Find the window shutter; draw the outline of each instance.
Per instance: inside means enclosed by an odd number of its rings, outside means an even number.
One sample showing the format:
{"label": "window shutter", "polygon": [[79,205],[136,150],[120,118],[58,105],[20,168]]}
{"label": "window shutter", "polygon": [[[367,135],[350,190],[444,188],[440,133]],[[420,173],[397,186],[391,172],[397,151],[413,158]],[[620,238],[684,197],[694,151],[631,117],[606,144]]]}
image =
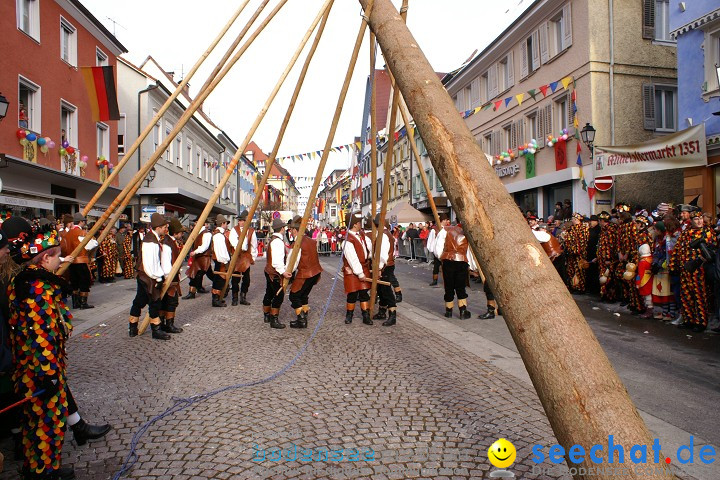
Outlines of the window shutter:
{"label": "window shutter", "polygon": [[562,19],[563,33],[563,43],[562,48],[565,49],[572,45],[572,28],[571,7],[571,3],[569,3],[563,7],[563,15]]}
{"label": "window shutter", "polygon": [[501,151],[501,143],[502,137],[501,132],[493,132],[492,135],[492,145],[493,145],[491,154],[494,155],[498,155]]}
{"label": "window shutter", "polygon": [[655,89],[653,84],[643,84],[642,88],[643,90],[643,117],[644,129],[649,130],[655,130],[656,127],[655,122]]}
{"label": "window shutter", "polygon": [[574,122],[575,114],[573,111],[573,105],[571,101],[571,97],[569,95],[567,98],[568,121],[568,130],[572,130],[574,126]]}
{"label": "window shutter", "polygon": [[514,149],[517,145],[517,124],[518,123],[514,122],[510,125],[510,130],[509,147],[507,148]]}
{"label": "window shutter", "polygon": [[542,147],[546,144],[545,130],[544,107],[538,110],[536,116],[537,128],[537,132],[538,138],[537,138],[539,146]]}
{"label": "window shutter", "polygon": [[654,39],[655,33],[655,0],[643,0],[643,15],[642,38],[647,39]]}
{"label": "window shutter", "polygon": [[470,108],[472,109],[480,105],[479,90],[479,78],[477,78],[472,81],[471,86],[471,101]]}
{"label": "window shutter", "polygon": [[524,121],[524,119],[521,119],[516,122],[516,132],[517,130],[516,138],[516,142],[517,142],[515,146],[524,144],[525,142]]}
{"label": "window shutter", "polygon": [[493,64],[488,71],[488,80],[490,84],[490,98],[494,98],[498,95],[499,91],[498,92],[497,64]]}
{"label": "window shutter", "polygon": [[515,83],[514,78],[514,71],[513,52],[511,51],[508,55],[506,61],[507,61],[508,75],[509,81],[508,88],[512,87]]}
{"label": "window shutter", "polygon": [[521,80],[528,76],[528,61],[527,63],[528,57],[527,46],[524,40],[521,44],[521,55],[522,59],[521,68]]}
{"label": "window shutter", "polygon": [[537,29],[532,35],[532,46],[533,52],[532,50],[533,71],[540,67],[540,59],[539,32]]}
{"label": "window shutter", "polygon": [[538,31],[539,31],[539,40],[540,58],[543,64],[547,63],[549,61],[548,38],[548,22],[544,22],[540,27]]}
{"label": "window shutter", "polygon": [[552,111],[553,105],[549,104],[542,109],[541,114],[543,118],[543,126],[544,126],[542,134],[543,140],[544,141],[546,140],[548,135],[552,134],[553,127],[552,120]]}

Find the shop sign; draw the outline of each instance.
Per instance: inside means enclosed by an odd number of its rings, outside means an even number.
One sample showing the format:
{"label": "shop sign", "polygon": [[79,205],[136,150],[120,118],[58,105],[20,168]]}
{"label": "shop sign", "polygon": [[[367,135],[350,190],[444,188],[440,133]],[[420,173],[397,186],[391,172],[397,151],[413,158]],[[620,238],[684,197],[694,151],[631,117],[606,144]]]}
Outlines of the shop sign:
{"label": "shop sign", "polygon": [[707,161],[704,123],[673,134],[657,138],[638,144],[616,147],[595,147],[594,162],[595,178],[602,176],[610,176],[708,165]]}
{"label": "shop sign", "polygon": [[513,176],[517,175],[520,171],[520,166],[516,163],[514,164],[500,167],[496,167],[495,170],[496,174],[501,178],[508,176]]}

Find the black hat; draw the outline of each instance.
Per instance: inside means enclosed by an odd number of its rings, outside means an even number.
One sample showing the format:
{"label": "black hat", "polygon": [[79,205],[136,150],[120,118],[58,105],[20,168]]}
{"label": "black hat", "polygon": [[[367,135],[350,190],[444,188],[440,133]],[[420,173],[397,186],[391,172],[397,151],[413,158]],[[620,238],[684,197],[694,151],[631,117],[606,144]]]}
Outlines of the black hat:
{"label": "black hat", "polygon": [[169,222],[165,216],[156,212],[151,215],[151,228],[155,229],[156,228],[164,226],[169,224]]}
{"label": "black hat", "polygon": [[240,214],[238,218],[238,221],[246,221],[249,214],[250,213],[246,210],[243,210]]}
{"label": "black hat", "polygon": [[272,228],[274,231],[278,231],[282,228],[286,226],[286,224],[282,219],[278,217],[273,220],[272,224]]}
{"label": "black hat", "polygon": [[352,214],[351,214],[349,219],[348,222],[348,228],[353,228],[354,225],[359,222],[362,222],[363,218],[361,213],[360,212],[356,212]]}
{"label": "black hat", "polygon": [[174,235],[181,232],[185,232],[186,230],[177,217],[171,217],[170,221],[169,232],[172,235]]}
{"label": "black hat", "polygon": [[603,211],[597,216],[599,220],[602,220],[609,221],[611,217],[610,213],[607,212],[607,211]]}
{"label": "black hat", "polygon": [[596,215],[591,215],[590,217],[590,221],[599,221],[599,217]]}
{"label": "black hat", "polygon": [[28,221],[21,217],[11,217],[11,218],[3,222],[0,231],[3,237],[0,241],[2,247],[3,247],[9,244],[11,249],[11,254],[13,253],[14,247],[20,245],[25,242],[32,232],[32,227]]}
{"label": "black hat", "polygon": [[301,225],[302,219],[302,217],[296,214],[290,222],[289,226],[290,228],[299,229]]}

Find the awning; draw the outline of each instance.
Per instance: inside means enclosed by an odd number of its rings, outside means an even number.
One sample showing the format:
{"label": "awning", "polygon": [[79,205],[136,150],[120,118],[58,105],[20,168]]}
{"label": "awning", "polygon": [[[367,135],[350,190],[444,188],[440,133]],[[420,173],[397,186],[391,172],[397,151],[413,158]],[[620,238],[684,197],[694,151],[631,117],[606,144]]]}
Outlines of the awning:
{"label": "awning", "polygon": [[[178,187],[151,187],[147,188],[140,188],[136,195],[158,197],[161,202],[179,206],[187,210],[187,213],[197,215],[203,211],[209,199],[203,197],[197,194]],[[217,203],[213,205],[212,214],[236,215],[237,213],[235,204],[225,205]]]}
{"label": "awning", "polygon": [[408,202],[402,202],[398,204],[391,210],[387,213],[386,218],[390,220],[391,223],[399,223],[422,222],[431,220],[431,216],[416,209]]}

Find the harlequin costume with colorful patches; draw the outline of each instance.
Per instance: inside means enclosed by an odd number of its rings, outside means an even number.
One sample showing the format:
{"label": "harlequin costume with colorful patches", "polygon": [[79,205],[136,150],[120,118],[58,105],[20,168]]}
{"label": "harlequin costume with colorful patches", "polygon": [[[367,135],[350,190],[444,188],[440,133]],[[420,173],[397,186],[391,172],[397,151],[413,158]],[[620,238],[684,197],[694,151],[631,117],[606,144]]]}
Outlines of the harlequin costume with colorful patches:
{"label": "harlequin costume with colorful patches", "polygon": [[672,254],[669,267],[670,271],[680,271],[680,299],[683,318],[685,322],[681,327],[692,328],[697,331],[703,331],[707,325],[710,312],[708,285],[706,279],[705,269],[701,265],[689,272],[685,267],[688,262],[694,261],[699,263],[701,259],[700,250],[691,246],[692,241],[703,238],[709,246],[715,247],[719,244],[713,229],[702,224],[702,212],[696,211],[691,213],[692,226],[682,231]]}
{"label": "harlequin costume with colorful patches", "polygon": [[[620,217],[623,222],[620,227],[619,232],[619,254],[624,259],[619,263],[624,273],[627,263],[632,263],[637,265],[639,259],[638,254],[638,247],[637,226],[628,212],[623,212]],[[645,309],[641,304],[640,297],[635,286],[633,276],[633,280],[623,280],[622,287],[623,285],[624,298],[628,303],[628,309],[636,311]],[[622,271],[620,275],[622,279]]]}
{"label": "harlequin costume with colorful patches", "polygon": [[587,249],[589,237],[589,232],[588,225],[582,223],[584,217],[580,214],[576,212],[573,216],[573,225],[568,231],[565,240],[564,247],[567,257],[566,271],[570,289],[579,293],[584,293],[586,285],[586,270],[582,268],[582,264],[587,261]]}
{"label": "harlequin costume with colorful patches", "polygon": [[[25,403],[22,412],[22,446],[24,455],[23,478],[50,478],[60,470],[62,449],[68,412],[68,397],[66,389],[66,342],[70,332],[72,316],[62,299],[64,280],[41,266],[30,263],[11,282],[8,288],[12,348],[15,367],[13,378],[16,393],[23,398],[34,397]],[[18,263],[27,262],[43,252],[60,245],[55,229],[36,230],[11,244],[11,254]]]}
{"label": "harlequin costume with colorful patches", "polygon": [[[597,216],[601,223],[601,231],[598,242],[597,254],[597,258],[600,276],[604,276],[606,280],[601,284],[600,295],[602,300],[610,302],[616,300],[620,287],[614,274],[618,260],[617,254],[618,246],[618,226],[610,221],[611,218],[608,212],[603,211]],[[604,274],[608,271],[607,275]]]}

